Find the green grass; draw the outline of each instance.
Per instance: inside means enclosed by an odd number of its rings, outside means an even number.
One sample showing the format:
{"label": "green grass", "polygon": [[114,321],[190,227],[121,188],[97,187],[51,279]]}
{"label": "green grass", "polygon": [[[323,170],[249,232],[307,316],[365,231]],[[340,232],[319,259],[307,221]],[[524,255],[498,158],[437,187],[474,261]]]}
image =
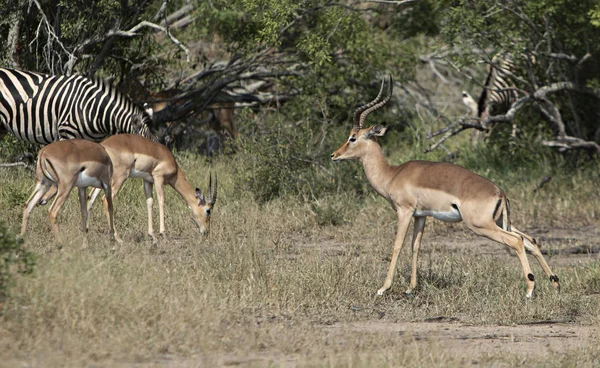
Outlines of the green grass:
{"label": "green grass", "polygon": [[[363,196],[345,192],[328,194],[315,201],[289,195],[260,204],[240,185],[236,176],[243,168],[236,156],[220,158],[212,164],[192,155],[181,155],[180,161],[191,183],[205,189],[209,170],[219,173],[219,195],[209,236],[200,237],[188,208],[172,189],[166,189],[166,236],[155,249],[147,237],[145,200],[140,180],[129,180],[115,200],[116,223],[125,242],[121,247],[109,241],[104,215],[97,203],[91,218],[88,248],[82,249],[77,198],[75,191],[58,217],[66,242],[61,251],[53,241],[44,207],[34,209],[25,245],[38,256],[35,272],[28,276],[15,275],[16,283],[0,314],[0,356],[41,366],[80,365],[158,364],[181,361],[183,365],[222,364],[244,357],[247,366],[283,365],[288,361],[310,366],[462,366],[472,358],[447,358],[441,341],[420,342],[391,332],[353,333],[335,326],[374,321],[418,321],[437,316],[458,318],[462,323],[480,325],[509,325],[542,320],[561,320],[597,326],[600,265],[598,260],[576,267],[558,267],[563,289],[557,297],[534,260],[530,259],[538,280],[533,300],[525,300],[525,285],[517,258],[506,255],[481,255],[475,247],[455,251],[427,245],[432,238],[463,239],[468,236],[463,226],[428,221],[419,266],[419,285],[411,299],[402,295],[410,276],[410,246],[403,248],[392,290],[382,298],[374,296],[385,276],[395,234],[395,216],[388,203],[370,190]],[[514,220],[522,228],[555,226],[576,227],[598,223],[597,171],[559,172],[537,195],[530,192],[538,178],[517,169],[480,173],[502,183],[511,198]],[[0,174],[0,212],[14,233],[20,229],[22,205],[33,188],[33,173],[24,169],[1,169]],[[527,360],[529,366],[592,365],[598,363],[598,347]],[[481,365],[510,366],[519,363],[524,357],[508,354],[477,356]],[[391,158],[398,163],[402,158],[400,152]]]}

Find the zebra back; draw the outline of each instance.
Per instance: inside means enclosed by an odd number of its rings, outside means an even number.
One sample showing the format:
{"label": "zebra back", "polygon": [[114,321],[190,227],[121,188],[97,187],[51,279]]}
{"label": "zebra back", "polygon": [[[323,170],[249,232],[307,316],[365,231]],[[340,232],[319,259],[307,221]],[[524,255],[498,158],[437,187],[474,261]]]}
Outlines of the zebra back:
{"label": "zebra back", "polygon": [[495,55],[492,59],[492,63],[487,65],[487,73],[482,92],[478,101],[478,115],[482,120],[486,119],[492,109],[497,109],[505,113],[510,107],[519,97],[512,79],[512,73],[514,66],[512,55],[508,53],[503,55]]}
{"label": "zebra back", "polygon": [[120,92],[113,86],[99,79],[90,79],[80,75],[66,76],[56,76],[12,69],[0,68],[0,124],[21,140],[43,145],[62,139],[80,138],[95,141],[99,141],[113,134],[127,133],[140,135],[156,141],[148,126],[151,121],[146,112],[131,101],[127,96]]}

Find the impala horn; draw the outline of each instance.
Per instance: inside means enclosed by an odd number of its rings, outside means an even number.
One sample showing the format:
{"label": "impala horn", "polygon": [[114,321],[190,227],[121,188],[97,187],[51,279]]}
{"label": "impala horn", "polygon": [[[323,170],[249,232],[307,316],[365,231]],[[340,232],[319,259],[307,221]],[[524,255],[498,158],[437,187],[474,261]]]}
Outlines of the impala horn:
{"label": "impala horn", "polygon": [[376,98],[372,101],[356,109],[354,113],[354,130],[358,130],[362,129],[363,124],[367,116],[372,112],[380,108],[386,104],[390,99],[392,95],[393,87],[393,79],[390,73],[389,80],[389,91],[386,97],[382,101],[381,99],[385,83],[385,77],[382,81],[381,87],[379,92]]}
{"label": "impala horn", "polygon": [[214,205],[216,203],[217,195],[217,189],[218,181],[217,174],[215,174],[215,183],[213,188],[212,181],[212,172],[209,177],[209,192],[208,196],[210,199],[210,203]]}

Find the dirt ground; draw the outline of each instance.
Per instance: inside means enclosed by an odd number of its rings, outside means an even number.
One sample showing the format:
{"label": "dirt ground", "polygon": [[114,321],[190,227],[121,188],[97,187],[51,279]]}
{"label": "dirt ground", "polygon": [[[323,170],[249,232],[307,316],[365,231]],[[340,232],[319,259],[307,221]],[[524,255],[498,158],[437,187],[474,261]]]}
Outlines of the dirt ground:
{"label": "dirt ground", "polygon": [[[356,322],[340,322],[315,326],[334,340],[354,335],[365,335],[381,341],[397,341],[427,352],[434,348],[435,354],[449,358],[460,365],[481,366],[502,366],[510,363],[496,363],[493,357],[518,356],[523,366],[540,359],[547,358],[549,354],[562,354],[596,346],[600,343],[600,327],[563,320],[539,321],[515,325],[472,325],[453,316],[431,316],[419,321],[393,321],[376,319]],[[306,356],[296,356],[267,349],[243,355],[209,353],[197,356],[180,357],[167,355],[160,359],[149,361],[111,361],[108,366],[119,367],[164,367],[243,366],[272,366],[293,367],[307,364]],[[598,259],[599,253],[580,253],[581,249],[593,249],[600,246],[600,226],[589,226],[581,229],[534,229],[527,232],[540,242],[543,249],[552,253],[550,263],[560,275],[560,269],[588,263]],[[473,255],[484,254],[506,259],[508,250],[501,245],[459,230],[450,236],[431,234],[423,239],[423,247],[438,251],[465,252]],[[299,242],[296,246],[317,246],[326,252],[334,254],[347,245],[326,239],[311,239],[303,244]],[[4,361],[0,366],[39,366],[35,363],[19,361]],[[313,362],[317,365],[326,364],[317,357]],[[600,307],[600,294],[598,300]]]}
{"label": "dirt ground", "polygon": [[[379,336],[382,340],[389,336],[395,339],[402,338],[408,343],[426,350],[434,346],[437,354],[441,354],[462,364],[487,366],[490,358],[509,355],[523,357],[519,365],[528,366],[528,360],[542,359],[551,354],[562,354],[600,344],[600,327],[580,324],[568,321],[540,321],[510,326],[488,325],[474,325],[462,322],[458,318],[442,316],[433,316],[420,321],[412,322],[375,320],[350,323],[335,323],[321,328],[333,332],[333,336],[345,336],[358,333]],[[600,246],[600,226],[589,226],[581,229],[538,229],[528,230],[529,234],[536,238],[545,252],[550,251],[552,255],[551,265],[557,269],[584,264],[598,259],[599,253],[581,253],[581,249]],[[222,366],[255,366],[270,365],[292,367],[297,365],[296,357],[266,351],[248,356],[203,356],[192,360],[180,361],[167,358],[160,365],[165,364],[171,367],[186,366],[190,364],[216,364]],[[455,252],[470,252],[474,254],[489,254],[504,258],[510,252],[502,246],[487,239],[461,232],[456,236],[431,236],[424,239],[424,247],[446,249]],[[333,242],[323,241],[318,244],[328,252],[334,253],[345,245]],[[317,245],[311,241],[309,246]],[[600,307],[600,294],[598,300]]]}

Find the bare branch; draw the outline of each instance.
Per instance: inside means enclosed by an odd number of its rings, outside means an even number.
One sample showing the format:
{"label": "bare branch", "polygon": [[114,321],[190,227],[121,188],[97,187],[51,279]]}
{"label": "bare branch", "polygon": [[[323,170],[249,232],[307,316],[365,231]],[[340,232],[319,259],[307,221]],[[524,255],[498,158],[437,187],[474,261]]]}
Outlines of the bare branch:
{"label": "bare branch", "polygon": [[359,2],[367,2],[384,4],[397,5],[401,5],[412,2],[417,1],[415,0],[404,0],[400,1],[382,0],[362,0]]}
{"label": "bare branch", "polygon": [[466,120],[462,119],[443,128],[431,134],[429,138],[444,134],[438,141],[425,150],[426,153],[430,152],[440,146],[442,142],[454,136],[467,129],[473,129],[484,130],[483,126],[488,127],[494,124],[511,122],[514,118],[517,112],[530,102],[536,103],[546,118],[556,126],[556,136],[554,140],[545,140],[541,143],[546,146],[558,147],[562,150],[577,149],[586,149],[594,152],[600,155],[600,145],[593,141],[587,141],[583,139],[566,135],[565,130],[565,126],[559,110],[546,96],[557,92],[570,90],[590,95],[600,99],[600,90],[577,85],[572,82],[558,82],[538,89],[533,94],[524,96],[513,103],[508,111],[503,115],[499,115],[489,116],[482,122],[477,123],[477,119]]}
{"label": "bare branch", "polygon": [[49,22],[38,0],[32,0],[36,5],[44,23],[45,24],[48,35],[51,39],[54,39],[64,52],[68,55],[69,59],[66,64],[66,70],[65,74],[70,75],[77,59],[77,58],[73,53],[69,52],[60,40],[56,34],[53,27]]}
{"label": "bare branch", "polygon": [[170,33],[168,29],[160,25],[147,21],[143,21],[138,24],[129,30],[125,31],[120,30],[110,31],[107,33],[106,37],[118,36],[123,37],[135,37],[139,35],[135,32],[138,32],[141,28],[146,27],[162,31],[170,38],[172,42],[184,51],[186,55],[186,61],[189,62],[190,60],[190,56],[189,49]]}
{"label": "bare branch", "polygon": [[0,163],[0,168],[17,167],[21,166],[26,168],[31,169],[31,165],[28,164],[24,162],[16,162],[12,163]]}

